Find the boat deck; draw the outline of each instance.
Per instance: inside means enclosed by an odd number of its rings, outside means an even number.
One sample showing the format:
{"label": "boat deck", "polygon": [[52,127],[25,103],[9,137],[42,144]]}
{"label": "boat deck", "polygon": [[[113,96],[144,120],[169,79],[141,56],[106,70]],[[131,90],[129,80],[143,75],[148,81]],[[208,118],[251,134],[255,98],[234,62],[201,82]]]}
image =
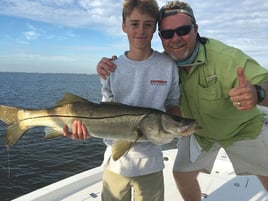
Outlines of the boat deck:
{"label": "boat deck", "polygon": [[[198,178],[201,188],[203,197],[203,201],[259,201],[268,201],[268,194],[255,176],[236,176],[229,160],[224,150],[220,150],[212,172],[211,174],[207,174],[201,173]],[[25,195],[12,201],[23,201],[27,200],[38,201],[94,201],[101,201],[101,191],[102,185],[101,181],[102,177],[102,167],[98,167],[65,179]],[[165,165],[164,173],[165,185],[165,201],[183,201],[176,187],[172,174],[172,168],[174,159],[176,155],[176,149],[164,151]]]}

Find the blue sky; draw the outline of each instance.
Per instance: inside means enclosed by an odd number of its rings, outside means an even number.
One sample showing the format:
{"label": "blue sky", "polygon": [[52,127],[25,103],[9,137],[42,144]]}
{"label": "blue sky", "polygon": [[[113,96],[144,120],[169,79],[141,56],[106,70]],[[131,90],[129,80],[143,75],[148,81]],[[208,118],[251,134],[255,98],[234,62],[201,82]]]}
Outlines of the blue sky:
{"label": "blue sky", "polygon": [[[38,72],[45,73],[49,72],[60,73],[85,73],[89,74],[96,73],[96,63],[104,56],[120,55],[129,48],[126,35],[121,30],[121,12],[122,0],[0,0],[0,72]],[[187,2],[192,6],[199,26],[199,33],[203,36],[212,37],[239,48],[254,58],[262,65],[268,68],[268,1],[258,0],[230,0],[220,1],[212,0],[200,1],[188,0]],[[156,33],[153,40],[153,48],[159,51],[162,51],[161,41]],[[159,6],[164,5],[166,1],[160,0],[158,2]]]}

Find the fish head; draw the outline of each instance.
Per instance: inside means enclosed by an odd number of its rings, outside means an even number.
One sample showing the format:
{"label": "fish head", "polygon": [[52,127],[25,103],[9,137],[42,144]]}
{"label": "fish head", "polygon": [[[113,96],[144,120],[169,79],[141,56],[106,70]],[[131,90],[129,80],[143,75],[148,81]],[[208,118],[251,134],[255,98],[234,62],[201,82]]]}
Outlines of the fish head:
{"label": "fish head", "polygon": [[201,129],[201,128],[196,120],[188,118],[185,118],[178,116],[166,114],[162,114],[161,117],[161,124],[163,128],[163,130],[167,133],[169,133],[175,137],[187,136],[192,134]]}
{"label": "fish head", "polygon": [[182,117],[173,116],[163,112],[151,112],[145,116],[140,124],[140,129],[142,133],[147,139],[156,144],[165,144],[170,142],[176,137],[187,136],[197,131],[197,123],[195,120],[191,119],[182,118]]}

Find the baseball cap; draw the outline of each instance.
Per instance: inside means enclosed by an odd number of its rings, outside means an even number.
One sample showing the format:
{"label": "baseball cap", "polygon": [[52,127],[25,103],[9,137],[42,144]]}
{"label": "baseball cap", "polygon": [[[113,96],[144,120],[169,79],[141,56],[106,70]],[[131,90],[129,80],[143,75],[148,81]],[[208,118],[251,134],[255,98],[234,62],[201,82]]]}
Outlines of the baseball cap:
{"label": "baseball cap", "polygon": [[196,22],[195,17],[192,9],[189,4],[185,3],[186,2],[176,1],[169,1],[160,9],[158,19],[158,23],[160,24],[163,18],[179,13],[183,13],[191,17],[194,21],[195,24]]}

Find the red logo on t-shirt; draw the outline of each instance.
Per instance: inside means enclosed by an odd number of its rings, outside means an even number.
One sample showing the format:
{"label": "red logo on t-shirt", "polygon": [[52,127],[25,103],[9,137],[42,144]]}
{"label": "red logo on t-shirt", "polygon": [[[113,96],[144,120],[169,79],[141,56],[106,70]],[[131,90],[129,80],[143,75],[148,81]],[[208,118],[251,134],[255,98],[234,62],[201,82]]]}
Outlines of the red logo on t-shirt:
{"label": "red logo on t-shirt", "polygon": [[150,81],[151,85],[155,85],[160,86],[168,84],[167,83],[167,81],[165,80],[152,80]]}

